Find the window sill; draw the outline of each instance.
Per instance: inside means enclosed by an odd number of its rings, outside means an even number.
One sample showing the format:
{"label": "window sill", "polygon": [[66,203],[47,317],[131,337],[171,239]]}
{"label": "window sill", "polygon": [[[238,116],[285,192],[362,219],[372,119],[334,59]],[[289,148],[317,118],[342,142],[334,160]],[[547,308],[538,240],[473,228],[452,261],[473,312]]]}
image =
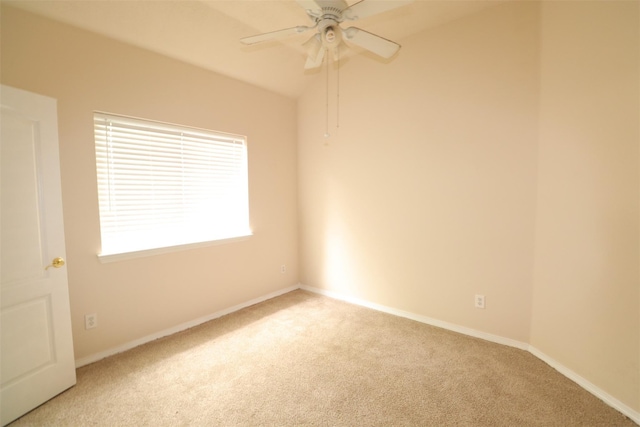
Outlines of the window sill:
{"label": "window sill", "polygon": [[236,236],[234,237],[216,240],[179,245],[128,252],[105,254],[98,254],[97,256],[101,263],[108,263],[126,260],[146,257],[198,248],[225,244],[248,240],[254,233],[248,233],[250,234]]}

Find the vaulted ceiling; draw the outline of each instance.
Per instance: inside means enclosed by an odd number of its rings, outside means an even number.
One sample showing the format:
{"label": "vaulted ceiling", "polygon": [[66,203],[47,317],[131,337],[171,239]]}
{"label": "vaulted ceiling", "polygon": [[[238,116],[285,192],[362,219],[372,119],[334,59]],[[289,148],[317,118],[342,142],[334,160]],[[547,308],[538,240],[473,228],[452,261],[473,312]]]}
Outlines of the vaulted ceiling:
{"label": "vaulted ceiling", "polygon": [[[300,95],[306,86],[319,70],[304,70],[306,54],[301,45],[310,37],[309,33],[253,46],[246,46],[238,42],[241,38],[261,33],[302,25],[309,25],[310,21],[304,9],[294,0],[236,0],[232,1],[210,0],[173,0],[169,1],[145,0],[1,0],[6,4],[143,48],[295,98]],[[410,4],[378,15],[358,20],[354,25],[402,44],[404,38],[427,29],[495,5],[502,1],[471,0],[417,0]],[[371,55],[367,55],[373,66],[385,64]],[[350,48],[346,55],[362,54],[360,49]],[[351,6],[357,0],[347,0]]]}

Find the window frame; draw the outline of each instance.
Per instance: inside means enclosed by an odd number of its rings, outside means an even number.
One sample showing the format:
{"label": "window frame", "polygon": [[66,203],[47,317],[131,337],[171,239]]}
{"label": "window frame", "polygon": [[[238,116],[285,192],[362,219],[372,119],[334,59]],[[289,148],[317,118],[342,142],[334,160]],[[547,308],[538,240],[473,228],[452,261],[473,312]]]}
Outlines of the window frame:
{"label": "window frame", "polygon": [[[94,139],[101,247],[97,255],[102,263],[236,242],[249,239],[253,234],[250,223],[248,145],[246,136],[99,111],[93,111]],[[189,227],[192,223],[188,216],[179,216],[177,227],[171,220],[158,226],[157,230],[171,228],[173,240],[169,242],[132,248],[114,247],[122,244],[123,239],[119,242],[112,237],[119,233],[132,235],[141,234],[158,236],[157,231],[147,230],[151,214],[143,213],[150,208],[142,203],[133,208],[141,210],[142,221],[134,220],[134,226],[139,223],[141,228],[123,232],[111,223],[117,223],[118,207],[105,208],[105,198],[112,200],[115,185],[123,185],[112,170],[131,160],[118,159],[115,164],[110,154],[114,148],[128,150],[140,143],[149,145],[142,150],[148,157],[149,162],[160,159],[159,154],[163,155],[162,160],[173,166],[180,164],[180,170],[186,170],[184,155],[176,155],[175,148],[177,143],[181,150],[193,148],[185,141],[194,135],[197,139],[204,138],[208,153],[214,161],[205,168],[204,178],[200,177],[196,184],[191,183],[192,178],[187,179],[184,173],[172,173],[173,183],[177,182],[178,191],[170,191],[169,203],[164,205],[151,202],[153,209],[165,207],[183,206],[185,195],[199,184],[210,185],[221,182],[211,177],[227,166],[233,165],[233,172],[224,177],[237,181],[225,188],[231,196],[230,205],[239,209],[236,217],[230,209],[217,210],[220,203],[226,200],[220,195],[217,205],[210,202],[214,200],[207,195],[204,199],[207,206],[190,211],[192,215],[201,216],[199,224],[206,229],[204,237],[193,227]],[[143,182],[153,186],[159,177],[164,180],[168,177],[154,171],[151,178],[145,177],[131,185],[141,187]],[[116,137],[106,132],[107,123],[117,123],[124,137]],[[228,150],[239,157],[220,166],[212,164],[228,154]],[[158,148],[165,143],[149,143],[153,138],[168,138],[171,149]],[[218,222],[209,222],[206,214],[224,212]],[[195,154],[192,168],[202,167],[199,153]],[[113,245],[105,251],[105,236],[110,234]],[[152,134],[149,138],[133,134],[141,129]],[[222,148],[222,154],[212,154],[217,146]],[[141,198],[150,194],[150,189],[143,189]],[[127,133],[129,128],[133,128],[131,140]],[[131,237],[127,237],[133,241],[141,241]],[[219,226],[221,220],[227,225]],[[183,236],[190,235],[190,239]]]}

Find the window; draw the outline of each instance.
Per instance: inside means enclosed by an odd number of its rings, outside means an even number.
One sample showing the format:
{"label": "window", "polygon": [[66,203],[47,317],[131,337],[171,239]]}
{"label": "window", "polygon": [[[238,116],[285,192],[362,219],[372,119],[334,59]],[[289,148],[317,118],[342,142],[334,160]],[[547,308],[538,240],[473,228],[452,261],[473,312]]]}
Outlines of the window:
{"label": "window", "polygon": [[94,113],[94,124],[102,248],[101,256],[235,238],[250,235],[248,206],[247,147],[245,137],[101,113]]}

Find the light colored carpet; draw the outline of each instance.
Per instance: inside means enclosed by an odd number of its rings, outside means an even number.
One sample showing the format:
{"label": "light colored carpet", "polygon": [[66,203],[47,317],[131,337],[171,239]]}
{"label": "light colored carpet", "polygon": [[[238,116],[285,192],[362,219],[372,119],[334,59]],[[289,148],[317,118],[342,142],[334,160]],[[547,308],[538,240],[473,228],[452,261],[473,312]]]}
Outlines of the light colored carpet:
{"label": "light colored carpet", "polygon": [[298,290],[166,338],[145,345],[79,369],[76,386],[14,422],[11,426],[179,426],[628,426],[636,426],[633,422],[527,352],[469,337],[426,325]]}

